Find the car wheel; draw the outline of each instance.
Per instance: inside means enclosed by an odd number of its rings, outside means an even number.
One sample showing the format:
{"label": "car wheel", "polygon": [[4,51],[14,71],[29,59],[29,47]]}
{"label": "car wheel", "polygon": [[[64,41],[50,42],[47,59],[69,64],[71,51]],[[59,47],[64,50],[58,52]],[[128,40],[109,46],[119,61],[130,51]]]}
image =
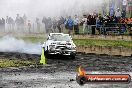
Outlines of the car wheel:
{"label": "car wheel", "polygon": [[46,58],[48,58],[49,54],[48,56],[48,46],[47,49],[44,53]]}
{"label": "car wheel", "polygon": [[74,55],[70,55],[70,56],[71,59],[75,59],[75,56]]}

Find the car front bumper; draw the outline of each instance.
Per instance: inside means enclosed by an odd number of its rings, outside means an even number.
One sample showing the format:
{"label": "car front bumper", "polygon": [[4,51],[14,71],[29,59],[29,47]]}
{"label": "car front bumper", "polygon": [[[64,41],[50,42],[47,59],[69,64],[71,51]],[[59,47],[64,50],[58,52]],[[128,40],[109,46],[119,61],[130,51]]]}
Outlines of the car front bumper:
{"label": "car front bumper", "polygon": [[66,50],[54,49],[56,50],[51,50],[47,53],[49,54],[53,54],[66,55],[76,55],[76,50]]}

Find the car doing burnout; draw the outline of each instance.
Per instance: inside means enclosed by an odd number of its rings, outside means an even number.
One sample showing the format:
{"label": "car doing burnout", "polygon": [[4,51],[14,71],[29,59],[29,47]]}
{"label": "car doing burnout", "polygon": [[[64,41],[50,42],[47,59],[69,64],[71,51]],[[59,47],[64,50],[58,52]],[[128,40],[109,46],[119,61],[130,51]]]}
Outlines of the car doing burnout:
{"label": "car doing burnout", "polygon": [[64,55],[72,57],[70,58],[75,58],[76,52],[76,45],[74,44],[72,39],[70,35],[69,37],[69,34],[57,33],[50,33],[48,37],[46,42],[44,42],[43,46],[45,53],[45,55],[51,55],[49,54],[56,55]]}

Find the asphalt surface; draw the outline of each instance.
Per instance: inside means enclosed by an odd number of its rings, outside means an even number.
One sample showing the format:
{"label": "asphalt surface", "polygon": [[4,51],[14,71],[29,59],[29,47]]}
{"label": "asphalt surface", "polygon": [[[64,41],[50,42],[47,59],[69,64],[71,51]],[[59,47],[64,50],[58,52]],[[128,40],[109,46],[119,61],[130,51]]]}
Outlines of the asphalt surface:
{"label": "asphalt surface", "polygon": [[[104,74],[111,73],[111,74],[115,73],[126,74],[130,74],[132,77],[132,57],[113,56],[101,55],[95,55],[91,54],[87,55],[79,54],[76,57],[76,59],[70,59],[62,57],[59,56],[59,57],[53,58],[53,57],[46,60],[47,64],[45,65],[35,65],[24,67],[20,67],[18,68],[14,67],[4,68],[0,68],[0,88],[132,88],[132,83],[126,84],[118,83],[120,84],[108,84],[110,83],[104,84],[85,84],[84,86],[80,86],[76,81],[77,68],[81,65],[84,67],[87,72],[87,73],[98,74]],[[39,61],[40,55],[33,55],[17,53],[0,53],[0,57],[12,58],[13,57],[17,59],[33,59],[37,62]]]}

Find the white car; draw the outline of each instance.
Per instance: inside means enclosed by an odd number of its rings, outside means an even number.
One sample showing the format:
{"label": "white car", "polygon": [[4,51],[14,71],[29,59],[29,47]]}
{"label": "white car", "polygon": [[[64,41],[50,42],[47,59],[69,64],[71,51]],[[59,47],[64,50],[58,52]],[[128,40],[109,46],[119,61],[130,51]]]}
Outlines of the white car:
{"label": "white car", "polygon": [[69,34],[57,33],[50,33],[48,37],[46,42],[44,42],[43,46],[45,53],[45,55],[53,55],[51,54],[56,55],[64,55],[72,57],[70,58],[75,58],[76,52],[76,45],[74,44],[72,39],[70,35],[69,37]]}

